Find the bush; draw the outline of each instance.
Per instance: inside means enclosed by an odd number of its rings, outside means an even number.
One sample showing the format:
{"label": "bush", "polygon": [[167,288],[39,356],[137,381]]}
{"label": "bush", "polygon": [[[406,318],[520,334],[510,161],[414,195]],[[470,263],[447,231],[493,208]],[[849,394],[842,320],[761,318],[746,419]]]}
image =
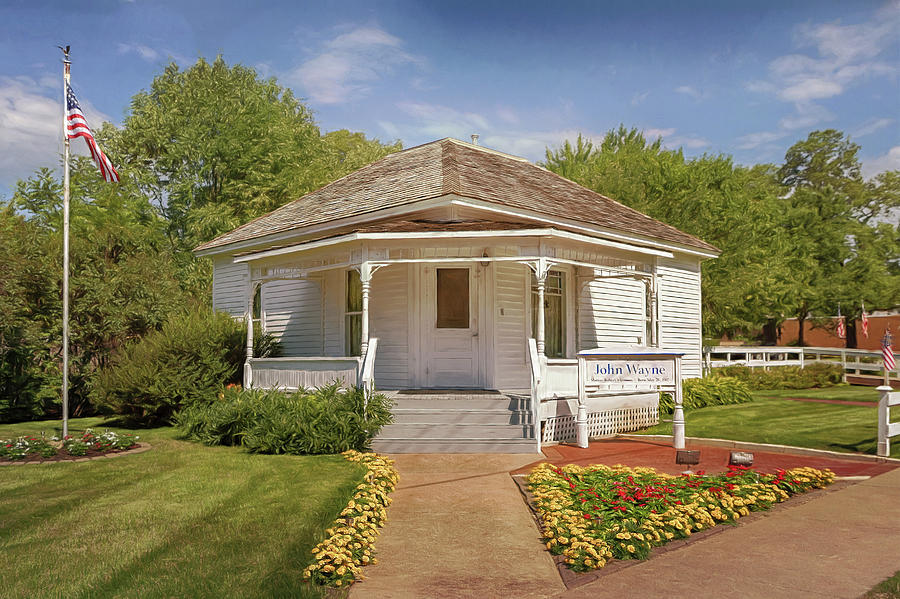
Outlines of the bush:
{"label": "bush", "polygon": [[344,391],[337,383],[312,391],[302,390],[291,394],[275,390],[242,390],[238,387],[224,389],[217,400],[203,404],[198,403],[185,407],[175,418],[176,424],[185,437],[210,445],[240,445],[255,453],[278,454],[332,454],[350,450],[364,450],[383,425],[391,423],[390,400],[382,394],[373,395],[364,407],[364,391],[359,388]]}
{"label": "bush", "polygon": [[[727,405],[745,403],[753,400],[749,387],[742,381],[733,377],[715,376],[713,377],[685,379],[683,383],[683,405],[685,409],[697,409],[717,405]],[[660,411],[666,413],[672,413],[674,409],[674,397],[668,393],[662,393],[660,399]]]}
{"label": "bush", "polygon": [[[245,354],[246,330],[242,323],[223,313],[215,313],[208,309],[183,310],[172,316],[159,331],[151,332],[143,338],[128,345],[113,360],[109,367],[99,371],[92,379],[91,400],[103,410],[121,415],[129,422],[146,426],[169,423],[180,408],[198,403],[207,403],[226,385],[240,380]],[[254,342],[257,356],[277,355],[277,343],[269,336],[258,335]]]}
{"label": "bush", "polygon": [[730,377],[737,378],[745,382],[751,390],[776,389],[802,389],[833,386],[841,383],[843,379],[843,370],[841,365],[816,362],[802,368],[794,366],[783,366],[771,367],[768,371],[761,368],[754,369],[744,366],[731,366],[713,369],[713,377]]}

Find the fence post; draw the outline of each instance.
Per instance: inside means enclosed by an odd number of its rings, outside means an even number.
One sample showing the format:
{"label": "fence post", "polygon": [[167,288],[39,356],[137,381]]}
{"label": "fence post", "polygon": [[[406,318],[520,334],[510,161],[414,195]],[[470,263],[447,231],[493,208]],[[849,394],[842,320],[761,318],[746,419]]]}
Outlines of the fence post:
{"label": "fence post", "polygon": [[878,409],[878,432],[877,455],[885,457],[889,457],[890,453],[890,439],[888,435],[888,426],[890,414],[889,401],[888,402],[889,395],[892,391],[891,387],[887,385],[877,387],[880,394]]}

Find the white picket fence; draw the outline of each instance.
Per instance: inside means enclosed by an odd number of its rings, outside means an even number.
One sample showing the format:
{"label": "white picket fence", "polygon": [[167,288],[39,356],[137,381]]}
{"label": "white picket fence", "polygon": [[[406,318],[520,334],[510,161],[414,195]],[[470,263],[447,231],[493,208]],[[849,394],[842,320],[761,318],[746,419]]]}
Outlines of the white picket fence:
{"label": "white picket fence", "polygon": [[[884,375],[884,370],[881,352],[853,349],[814,347],[749,346],[705,346],[703,350],[703,363],[705,372],[709,372],[714,368],[737,365],[766,369],[779,366],[803,366],[817,362],[840,364],[846,374]],[[890,372],[891,378],[899,378],[898,369],[896,368]]]}

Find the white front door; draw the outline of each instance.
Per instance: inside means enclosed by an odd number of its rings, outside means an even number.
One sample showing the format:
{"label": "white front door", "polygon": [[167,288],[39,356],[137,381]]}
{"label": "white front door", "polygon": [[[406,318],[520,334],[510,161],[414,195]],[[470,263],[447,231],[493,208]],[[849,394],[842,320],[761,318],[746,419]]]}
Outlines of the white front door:
{"label": "white front door", "polygon": [[422,279],[424,292],[421,329],[422,364],[424,368],[423,379],[427,388],[477,388],[481,386],[479,350],[478,305],[478,279],[475,265],[464,264],[460,265],[423,266]]}

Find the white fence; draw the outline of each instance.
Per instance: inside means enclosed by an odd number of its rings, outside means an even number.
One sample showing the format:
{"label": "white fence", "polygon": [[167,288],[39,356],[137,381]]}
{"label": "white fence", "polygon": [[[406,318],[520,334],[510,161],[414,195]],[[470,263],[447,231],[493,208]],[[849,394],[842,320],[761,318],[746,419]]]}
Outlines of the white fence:
{"label": "white fence", "polygon": [[900,422],[890,422],[890,407],[900,405],[900,392],[892,392],[892,388],[888,386],[882,386],[877,389],[881,395],[878,407],[878,434],[877,455],[885,457],[889,457],[890,453],[890,438],[896,436],[900,436]]}
{"label": "white fence", "polygon": [[[818,362],[840,364],[846,374],[884,375],[884,371],[881,352],[864,350],[835,348],[813,347],[749,346],[709,346],[703,348],[703,361],[704,369],[707,373],[714,368],[736,365],[767,369],[774,366],[802,366]],[[891,370],[891,377],[896,377],[898,370]]]}

